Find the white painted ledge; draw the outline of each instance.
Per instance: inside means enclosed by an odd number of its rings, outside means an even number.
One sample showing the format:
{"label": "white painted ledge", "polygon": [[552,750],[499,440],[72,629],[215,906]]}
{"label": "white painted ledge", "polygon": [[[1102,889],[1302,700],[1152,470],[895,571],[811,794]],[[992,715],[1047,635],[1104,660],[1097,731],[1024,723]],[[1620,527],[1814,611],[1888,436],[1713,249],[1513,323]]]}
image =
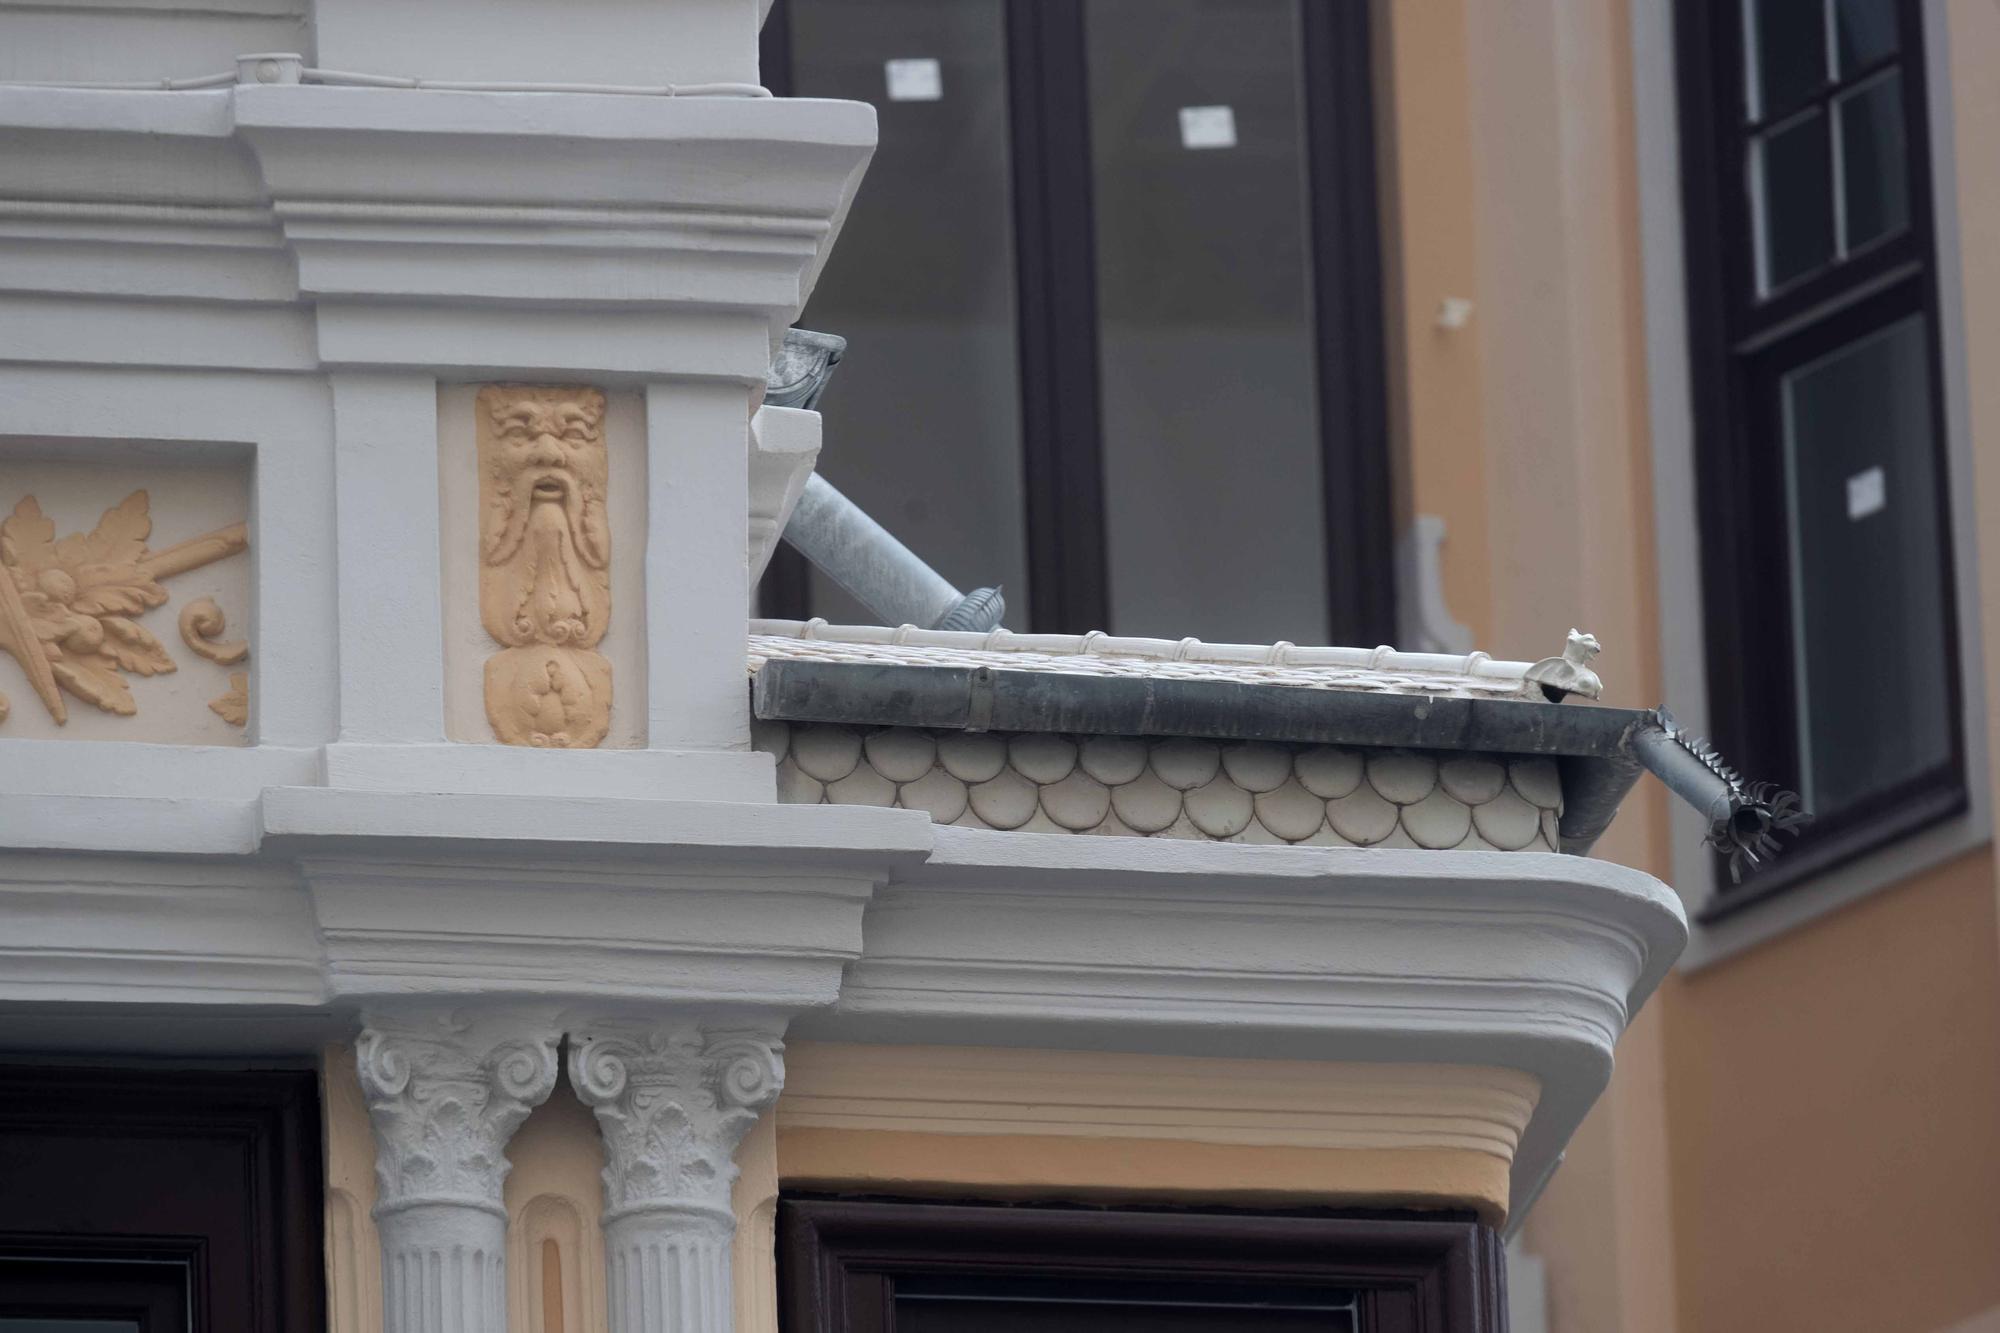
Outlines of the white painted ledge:
{"label": "white painted ledge", "polygon": [[1293,1060],[1486,1066],[1530,1076],[1542,1091],[1513,1159],[1511,1216],[1521,1218],[1610,1073],[1614,1043],[1687,940],[1676,897],[1648,875],[1607,863],[1554,854],[1284,847],[937,828],[922,813],[861,807],[274,789],[256,803],[256,854],[188,859],[0,853],[0,1045],[34,1041],[56,1006],[73,1041],[131,1050],[173,1046],[176,1026],[132,1021],[169,1004],[202,1017],[207,1041],[227,1045],[230,1023],[268,1033],[273,1014],[339,1016],[382,996],[474,1001],[501,996],[717,1008],[796,1019],[798,1038],[891,1044],[980,1045]]}

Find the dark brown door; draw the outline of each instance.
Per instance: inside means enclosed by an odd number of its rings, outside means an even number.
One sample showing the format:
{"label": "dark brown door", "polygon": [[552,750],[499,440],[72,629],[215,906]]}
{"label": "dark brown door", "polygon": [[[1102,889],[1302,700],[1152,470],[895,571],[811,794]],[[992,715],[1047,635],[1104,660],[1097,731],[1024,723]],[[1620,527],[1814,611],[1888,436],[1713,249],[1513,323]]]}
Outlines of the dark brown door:
{"label": "dark brown door", "polygon": [[0,1064],[0,1333],[291,1333],[324,1327],[321,1226],[322,1198],[317,1076],[312,1071],[136,1071]]}

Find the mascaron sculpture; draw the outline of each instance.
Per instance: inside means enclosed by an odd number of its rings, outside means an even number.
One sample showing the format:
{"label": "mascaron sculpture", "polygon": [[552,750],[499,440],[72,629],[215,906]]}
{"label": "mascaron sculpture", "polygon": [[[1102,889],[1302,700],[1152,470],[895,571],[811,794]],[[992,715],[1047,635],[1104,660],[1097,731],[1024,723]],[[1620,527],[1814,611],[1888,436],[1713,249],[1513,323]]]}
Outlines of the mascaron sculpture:
{"label": "mascaron sculpture", "polygon": [[481,533],[480,605],[483,626],[504,649],[485,663],[485,711],[498,738],[507,744],[588,749],[599,744],[608,732],[612,697],[611,663],[597,651],[610,618],[609,535],[605,507],[608,459],[603,432],[605,396],[594,388],[501,385],[484,388],[478,396],[477,450],[484,504]]}

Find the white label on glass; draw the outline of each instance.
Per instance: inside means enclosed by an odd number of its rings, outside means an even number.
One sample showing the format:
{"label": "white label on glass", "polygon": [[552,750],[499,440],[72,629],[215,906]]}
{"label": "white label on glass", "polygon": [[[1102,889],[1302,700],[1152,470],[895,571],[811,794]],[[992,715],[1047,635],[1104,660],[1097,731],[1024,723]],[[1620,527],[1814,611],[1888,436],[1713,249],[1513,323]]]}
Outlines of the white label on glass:
{"label": "white label on glass", "polygon": [[892,101],[936,101],[942,98],[941,64],[936,58],[904,58],[888,60],[885,64],[887,97]]}
{"label": "white label on glass", "polygon": [[1238,143],[1232,106],[1183,106],[1179,111],[1180,132],[1184,148],[1192,150],[1233,148]]}
{"label": "white label on glass", "polygon": [[1875,466],[1849,477],[1846,482],[1847,510],[1850,521],[1858,521],[1883,510],[1886,505],[1886,478],[1882,466]]}

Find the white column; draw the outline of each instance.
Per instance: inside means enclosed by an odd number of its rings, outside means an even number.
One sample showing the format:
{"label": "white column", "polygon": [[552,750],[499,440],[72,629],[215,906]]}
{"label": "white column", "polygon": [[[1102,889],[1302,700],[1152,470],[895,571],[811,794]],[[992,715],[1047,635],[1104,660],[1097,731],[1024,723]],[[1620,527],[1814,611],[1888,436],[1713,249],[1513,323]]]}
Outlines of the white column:
{"label": "white column", "polygon": [[610,1333],[730,1333],[734,1321],[731,1254],[735,1225],[731,1197],[737,1147],[762,1112],[775,1101],[783,1083],[782,1044],[775,1031],[617,1018],[572,1027],[570,1081],[598,1118],[606,1153],[604,1214]]}
{"label": "white column", "polygon": [[420,1007],[370,1010],[357,1046],[358,1071],[376,1137],[378,1201],[374,1209],[382,1249],[383,1333],[506,1333],[505,1261],[507,1219],[501,1192],[508,1169],[504,1147],[530,1111],[551,1093],[558,1070],[559,1027],[551,1010]]}

